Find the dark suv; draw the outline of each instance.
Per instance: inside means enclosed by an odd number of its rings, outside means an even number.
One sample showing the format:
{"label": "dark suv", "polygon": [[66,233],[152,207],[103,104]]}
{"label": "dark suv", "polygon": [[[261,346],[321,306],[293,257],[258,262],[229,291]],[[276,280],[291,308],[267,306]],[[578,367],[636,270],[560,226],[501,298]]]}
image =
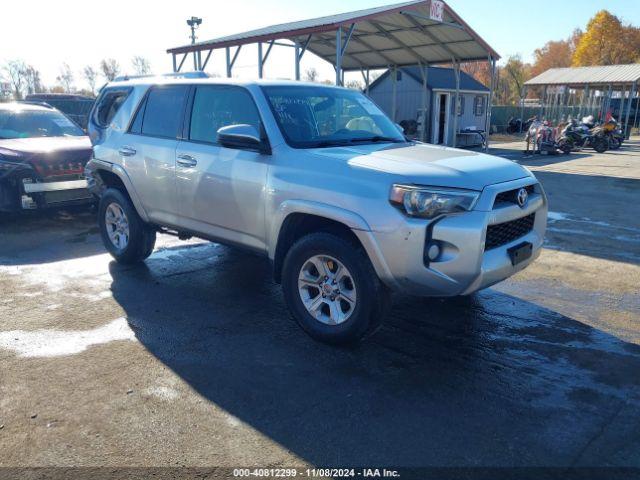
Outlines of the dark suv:
{"label": "dark suv", "polygon": [[84,177],[84,168],[91,156],[91,144],[83,130],[61,112],[45,104],[21,103],[0,104],[0,212],[10,212],[76,203],[89,202],[94,199],[86,188],[86,181]]}

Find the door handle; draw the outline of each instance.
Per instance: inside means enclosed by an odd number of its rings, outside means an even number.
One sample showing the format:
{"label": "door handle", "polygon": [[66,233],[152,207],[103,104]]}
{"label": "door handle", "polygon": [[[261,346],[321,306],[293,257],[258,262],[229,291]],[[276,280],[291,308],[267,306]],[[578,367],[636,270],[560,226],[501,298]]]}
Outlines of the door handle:
{"label": "door handle", "polygon": [[197,165],[197,161],[193,156],[186,154],[181,154],[177,156],[177,163],[181,166],[189,168],[195,167]]}
{"label": "door handle", "polygon": [[136,154],[137,152],[135,149],[129,146],[122,146],[119,150],[120,155],[125,156],[132,156]]}

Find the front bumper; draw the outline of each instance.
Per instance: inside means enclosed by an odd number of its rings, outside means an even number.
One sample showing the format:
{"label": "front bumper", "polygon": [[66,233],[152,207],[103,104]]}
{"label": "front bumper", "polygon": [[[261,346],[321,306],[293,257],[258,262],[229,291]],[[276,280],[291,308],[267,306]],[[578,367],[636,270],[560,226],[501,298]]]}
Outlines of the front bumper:
{"label": "front bumper", "polygon": [[[392,289],[406,293],[424,296],[447,296],[466,295],[495,284],[524,269],[539,256],[546,230],[548,206],[544,192],[536,180],[530,177],[489,186],[484,189],[475,209],[467,213],[442,217],[431,222],[408,218],[404,227],[390,232],[356,232],[367,250],[377,272],[383,282]],[[498,247],[485,251],[485,243],[488,225],[500,224],[528,216],[535,213],[533,228],[528,233]],[[526,206],[522,208],[514,204],[493,209],[496,194],[535,184],[535,190]],[[508,249],[524,242],[530,242],[533,247],[532,257],[514,266],[508,253]],[[441,254],[436,261],[429,262],[424,259],[425,245],[431,242],[437,242],[441,249]]]}

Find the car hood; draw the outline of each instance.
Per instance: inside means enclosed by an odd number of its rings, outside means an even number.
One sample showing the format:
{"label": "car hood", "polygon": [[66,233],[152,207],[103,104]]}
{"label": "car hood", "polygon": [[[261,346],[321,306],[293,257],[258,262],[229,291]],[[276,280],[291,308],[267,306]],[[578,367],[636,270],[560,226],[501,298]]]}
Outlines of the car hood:
{"label": "car hood", "polygon": [[365,145],[319,149],[314,150],[317,155],[339,159],[347,162],[351,167],[371,169],[402,177],[402,181],[413,184],[428,185],[481,190],[488,185],[509,181],[529,176],[529,171],[514,162],[498,157],[470,151],[424,144],[387,144],[383,145]]}
{"label": "car hood", "polygon": [[45,137],[27,138],[5,139],[0,139],[0,149],[4,149],[26,153],[41,153],[64,150],[91,150],[91,142],[87,136],[82,136],[74,137],[70,136],[68,137]]}
{"label": "car hood", "polygon": [[46,137],[11,139],[0,139],[0,161],[22,164],[32,167],[40,176],[45,177],[68,175],[78,175],[82,174],[86,163],[91,159],[92,148],[89,138],[85,136],[79,137]]}

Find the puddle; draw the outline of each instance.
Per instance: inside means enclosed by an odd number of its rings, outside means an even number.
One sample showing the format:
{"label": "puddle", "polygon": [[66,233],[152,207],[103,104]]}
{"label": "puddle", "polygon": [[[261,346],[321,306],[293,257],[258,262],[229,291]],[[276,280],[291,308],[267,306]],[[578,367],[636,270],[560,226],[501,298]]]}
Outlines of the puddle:
{"label": "puddle", "polygon": [[128,323],[126,318],[119,318],[106,325],[91,330],[77,331],[67,331],[48,329],[29,331],[18,330],[14,331],[0,332],[0,348],[14,352],[20,357],[39,358],[68,356],[83,352],[92,346],[99,345],[121,340],[135,340],[135,335]]}

